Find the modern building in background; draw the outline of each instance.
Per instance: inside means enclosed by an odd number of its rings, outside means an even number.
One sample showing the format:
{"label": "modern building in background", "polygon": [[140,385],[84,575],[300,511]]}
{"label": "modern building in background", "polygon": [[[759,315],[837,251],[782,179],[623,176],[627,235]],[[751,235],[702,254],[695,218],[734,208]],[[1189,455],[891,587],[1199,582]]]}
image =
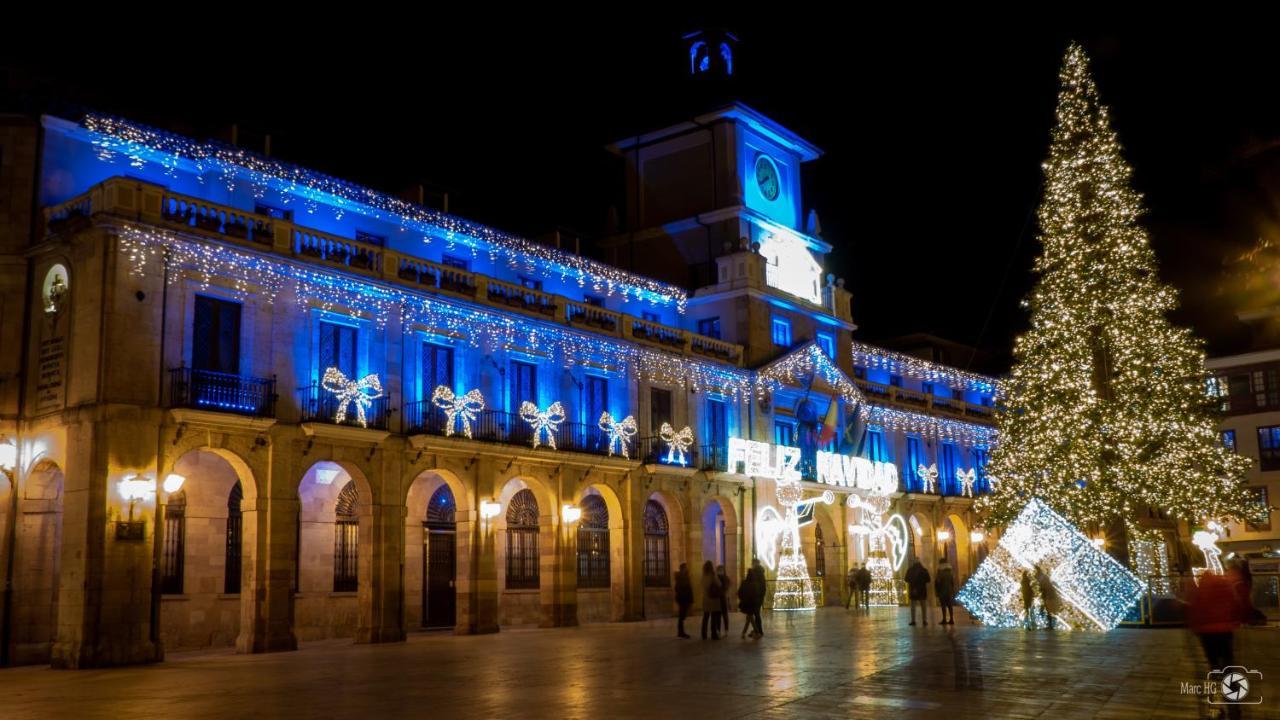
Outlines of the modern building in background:
{"label": "modern building in background", "polygon": [[844,486],[822,471],[821,458],[858,456],[896,465],[901,481],[892,503],[911,529],[904,552],[933,565],[944,551],[967,577],[989,543],[970,511],[973,495],[990,489],[982,470],[992,442],[992,378],[855,341],[850,292],[822,266],[831,246],[804,212],[799,167],[821,155],[817,147],[740,103],[612,146],[628,167],[627,230],[602,243],[609,264],[591,260],[236,148],[197,141],[110,117],[14,119],[0,127],[0,220],[0,461],[9,480],[0,504],[5,662],[87,667],[159,660],[165,650],[231,645],[243,652],[286,650],[310,639],[348,637],[360,642],[395,641],[422,627],[481,634],[509,626],[637,620],[673,615],[672,576],[680,564],[722,563],[736,580],[758,553],[755,517],[777,502],[769,475],[748,475],[729,449],[737,440],[798,449],[807,497],[833,491],[836,503],[818,503],[801,531],[806,563],[826,604],[840,603],[849,564],[868,560]]}

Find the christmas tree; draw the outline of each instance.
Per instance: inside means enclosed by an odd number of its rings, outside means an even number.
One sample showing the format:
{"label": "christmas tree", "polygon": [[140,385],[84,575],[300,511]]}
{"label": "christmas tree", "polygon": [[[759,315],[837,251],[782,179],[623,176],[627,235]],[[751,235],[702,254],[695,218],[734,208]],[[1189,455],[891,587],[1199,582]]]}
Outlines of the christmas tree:
{"label": "christmas tree", "polygon": [[1038,214],[1042,252],[1034,266],[1039,282],[1030,294],[1031,329],[1016,341],[1012,374],[1002,386],[997,441],[987,473],[996,479],[993,493],[977,503],[993,526],[1005,526],[1035,496],[1081,528],[1105,527],[1150,506],[1197,524],[1211,518],[1239,520],[1255,510],[1240,480],[1249,462],[1221,445],[1200,342],[1186,329],[1173,326],[1166,315],[1177,304],[1174,290],[1159,281],[1156,261],[1139,219],[1142,209],[1105,106],[1101,105],[1083,48],[1073,43],[1066,52],[1048,160],[1044,163],[1045,193]]}

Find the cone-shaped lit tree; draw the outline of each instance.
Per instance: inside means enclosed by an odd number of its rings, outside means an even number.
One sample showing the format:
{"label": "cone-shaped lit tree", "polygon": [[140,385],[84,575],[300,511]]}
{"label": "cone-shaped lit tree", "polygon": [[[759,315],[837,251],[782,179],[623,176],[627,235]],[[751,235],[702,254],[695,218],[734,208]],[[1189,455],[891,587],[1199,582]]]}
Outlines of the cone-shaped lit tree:
{"label": "cone-shaped lit tree", "polygon": [[978,502],[993,527],[1006,524],[1035,496],[1081,527],[1106,526],[1145,507],[1157,508],[1192,522],[1229,517],[1239,519],[1253,510],[1240,480],[1249,461],[1220,446],[1215,408],[1208,394],[1202,347],[1188,330],[1171,325],[1166,314],[1176,305],[1175,291],[1160,282],[1146,231],[1140,225],[1141,198],[1130,186],[1131,174],[1091,76],[1083,49],[1074,43],[1068,48],[1061,72],[1061,86],[1048,160],[1044,164],[1045,194],[1038,214],[1042,252],[1034,266],[1040,280],[1030,295],[1031,329],[1016,341],[1014,368],[1002,391],[998,442],[987,473],[998,479],[993,493]]}

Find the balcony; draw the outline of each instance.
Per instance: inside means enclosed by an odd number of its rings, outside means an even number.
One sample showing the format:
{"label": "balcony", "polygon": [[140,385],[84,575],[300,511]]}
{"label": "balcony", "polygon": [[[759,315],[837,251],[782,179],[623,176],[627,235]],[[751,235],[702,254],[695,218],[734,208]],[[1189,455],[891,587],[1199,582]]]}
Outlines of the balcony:
{"label": "balcony", "polygon": [[[370,400],[365,412],[365,425],[360,424],[360,414],[356,402],[349,400],[344,408],[336,395],[324,389],[317,383],[299,389],[298,394],[299,400],[300,422],[304,423],[313,422],[385,431],[389,429],[389,418],[387,398],[383,397]],[[337,418],[340,408],[345,412],[340,423]]]}
{"label": "balcony", "polygon": [[469,302],[628,341],[644,344],[673,354],[701,358],[742,367],[742,346],[622,313],[592,306],[572,299],[408,255],[375,244],[326,234],[290,221],[252,213],[173,192],[157,185],[126,178],[113,178],[98,184],[82,195],[44,210],[45,228],[50,232],[70,232],[95,215],[104,214],[196,235],[322,267],[328,267],[425,292],[464,299]]}
{"label": "balcony", "polygon": [[237,375],[183,367],[172,369],[170,375],[170,407],[223,412],[259,418],[275,418],[276,407],[275,379],[243,377]]}
{"label": "balcony", "polygon": [[[533,428],[517,414],[498,410],[481,410],[470,422],[470,440],[532,447]],[[558,425],[555,435],[556,450],[608,456],[609,452],[609,437],[597,425],[572,422],[564,422]],[[447,414],[428,400],[405,403],[403,410],[405,435],[424,435],[445,436],[449,426]],[[452,436],[467,439],[461,418],[455,418]],[[636,459],[637,442],[634,438],[629,445],[631,459]],[[544,430],[538,448],[550,449]]]}
{"label": "balcony", "polygon": [[869,381],[864,379],[856,379],[855,383],[864,393],[870,401],[895,405],[908,409],[965,418],[976,421],[991,421],[994,410],[989,406],[977,405],[953,398],[941,398],[927,393]]}

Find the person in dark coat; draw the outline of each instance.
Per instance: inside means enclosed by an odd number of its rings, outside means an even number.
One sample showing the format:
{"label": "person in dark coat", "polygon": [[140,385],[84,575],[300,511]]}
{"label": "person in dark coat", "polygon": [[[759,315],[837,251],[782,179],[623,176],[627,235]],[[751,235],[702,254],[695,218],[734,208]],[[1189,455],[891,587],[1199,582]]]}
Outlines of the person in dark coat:
{"label": "person in dark coat", "polygon": [[767,584],[765,570],[759,559],[754,559],[753,564],[755,589],[754,594],[755,602],[753,606],[753,622],[755,630],[755,638],[763,637],[761,611],[767,595]]}
{"label": "person in dark coat", "polygon": [[687,564],[682,562],[675,576],[675,599],[679,608],[678,623],[678,637],[686,639],[692,637],[685,632],[684,623],[694,599],[694,595]]}
{"label": "person in dark coat", "polygon": [[1041,613],[1047,625],[1048,629],[1053,630],[1055,626],[1055,617],[1060,611],[1060,598],[1057,590],[1049,574],[1040,565],[1034,565],[1035,581],[1040,591],[1041,603]]}
{"label": "person in dark coat", "polygon": [[702,630],[701,635],[703,640],[707,639],[708,626],[710,622],[711,632],[711,637],[714,641],[719,639],[720,617],[722,593],[722,589],[711,560],[706,560],[703,566],[701,584],[703,609]]}
{"label": "person in dark coat", "polygon": [[955,592],[955,580],[953,571],[948,561],[944,558],[938,567],[934,585],[935,594],[940,604],[942,618],[940,624],[954,624],[953,609],[953,604]]}
{"label": "person in dark coat", "polygon": [[[1199,584],[1192,594],[1187,610],[1187,621],[1190,628],[1199,638],[1211,671],[1220,671],[1224,668],[1235,664],[1233,652],[1234,631],[1247,617],[1247,604],[1241,593],[1243,582],[1238,567],[1227,567],[1223,575],[1206,572],[1199,577]],[[1231,718],[1240,718],[1240,704],[1229,704],[1225,706]]]}
{"label": "person in dark coat", "polygon": [[755,578],[755,567],[748,569],[746,574],[739,586],[738,593],[738,609],[744,616],[744,624],[741,634],[741,638],[746,638],[749,630],[752,637],[755,637],[754,621],[757,599],[756,594],[757,588]]}
{"label": "person in dark coat", "polygon": [[858,598],[859,594],[858,587],[858,565],[855,563],[848,573],[846,580],[849,592],[849,596],[846,602],[846,610],[848,610],[851,604],[857,609]]}
{"label": "person in dark coat", "polygon": [[861,596],[861,606],[864,611],[869,611],[869,593],[872,583],[872,575],[870,571],[864,564],[858,571],[857,582],[859,592]]}
{"label": "person in dark coat", "polygon": [[908,587],[908,594],[911,611],[911,626],[916,626],[915,613],[918,604],[920,608],[923,624],[928,625],[927,599],[928,591],[928,585],[931,579],[930,574],[917,557],[905,575],[905,580]]}
{"label": "person in dark coat", "polygon": [[731,610],[731,600],[732,596],[731,592],[732,582],[728,576],[723,565],[717,566],[717,575],[721,588],[721,618],[723,625],[725,635],[727,636],[730,629],[730,621],[729,617]]}
{"label": "person in dark coat", "polygon": [[1024,626],[1028,629],[1035,628],[1034,607],[1035,594],[1032,578],[1028,570],[1023,569],[1020,582],[1021,591],[1021,595],[1024,611]]}

